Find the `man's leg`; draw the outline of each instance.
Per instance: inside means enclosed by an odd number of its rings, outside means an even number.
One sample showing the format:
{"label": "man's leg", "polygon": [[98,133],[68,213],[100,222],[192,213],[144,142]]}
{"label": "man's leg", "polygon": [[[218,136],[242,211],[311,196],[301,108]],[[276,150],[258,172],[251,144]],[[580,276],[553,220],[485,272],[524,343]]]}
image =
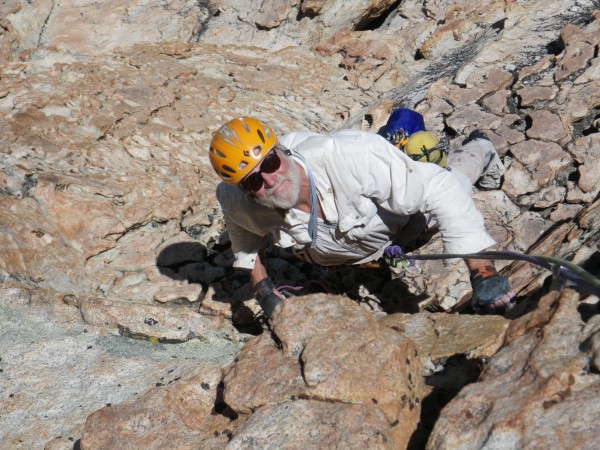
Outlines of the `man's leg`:
{"label": "man's leg", "polygon": [[483,133],[477,131],[471,134],[464,145],[460,149],[450,152],[448,156],[448,167],[465,175],[473,185],[476,183],[482,188],[487,189],[499,189],[502,176],[506,170],[492,143],[487,138]]}

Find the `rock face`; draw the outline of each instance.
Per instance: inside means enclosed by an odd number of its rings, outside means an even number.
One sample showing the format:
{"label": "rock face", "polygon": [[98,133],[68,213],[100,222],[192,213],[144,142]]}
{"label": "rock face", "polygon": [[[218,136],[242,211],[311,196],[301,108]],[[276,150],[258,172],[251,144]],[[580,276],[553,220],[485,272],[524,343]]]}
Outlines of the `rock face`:
{"label": "rock face", "polygon": [[[334,79],[343,77],[340,69],[328,67],[312,55],[310,63],[302,56],[306,51],[289,50],[297,55],[297,65],[291,57],[268,61],[264,51],[264,67],[256,67],[257,60],[238,49],[225,50],[225,55],[210,54],[212,47],[191,47],[182,43],[160,47],[138,47],[134,55],[60,62],[66,56],[55,53],[51,70],[16,65],[4,83],[7,94],[3,98],[3,161],[1,214],[8,229],[0,238],[5,251],[0,257],[1,276],[67,293],[91,294],[150,303],[175,291],[190,302],[198,302],[202,291],[197,284],[181,294],[182,280],[175,280],[177,273],[198,271],[194,264],[205,262],[209,246],[214,244],[223,228],[214,199],[215,180],[203,146],[223,118],[246,113],[249,92],[262,92],[266,82],[271,92],[258,103],[267,102],[270,95],[285,95],[291,84],[299,87],[298,93],[289,93],[289,111],[313,104],[306,126],[330,107],[348,112],[340,97],[346,96],[350,107],[356,100],[355,95],[335,87]],[[210,74],[220,64],[228,66],[229,81]],[[24,85],[19,78],[30,71],[40,72]],[[321,90],[332,91],[331,95],[316,96]],[[140,73],[140,68],[148,64],[147,76]],[[310,85],[304,85],[303,79],[310,77]],[[36,258],[42,251],[48,258]]]}
{"label": "rock face", "polygon": [[62,1],[46,0],[39,2],[29,2],[9,1],[4,4],[5,9],[0,15],[16,38],[12,43],[11,50],[34,51],[39,47],[54,48],[59,51],[77,54],[96,54],[108,52],[120,47],[128,47],[136,43],[179,40],[185,42],[192,40],[201,32],[202,24],[208,17],[209,10],[199,2],[188,0],[179,0],[166,2],[156,1],[113,1],[101,3],[89,1]]}
{"label": "rock face", "polygon": [[280,448],[284,446],[299,447],[303,441],[309,448],[329,443],[333,446],[346,445],[350,448],[406,448],[419,420],[421,396],[421,362],[414,342],[398,333],[381,325],[367,312],[348,299],[318,295],[287,300],[278,311],[273,323],[273,335],[264,333],[248,341],[222,377],[218,364],[205,364],[194,371],[195,375],[152,389],[133,401],[101,409],[88,417],[80,448],[117,448],[123,441],[136,448],[192,448],[197,447],[224,448],[230,438],[229,448]]}
{"label": "rock face", "polygon": [[[593,0],[505,2],[248,0],[96,2],[7,0],[0,3],[0,331],[0,447],[49,449],[141,447],[280,448],[285,445],[357,448],[419,448],[429,439],[429,448],[522,446],[567,441],[584,448],[596,437],[598,369],[597,299],[576,285],[567,290],[546,271],[525,262],[496,261],[518,293],[519,305],[506,319],[421,312],[428,310],[460,312],[471,296],[467,270],[462,262],[445,267],[440,260],[424,261],[400,274],[357,268],[324,269],[301,264],[285,251],[269,248],[269,269],[276,284],[324,294],[287,300],[269,330],[262,329],[246,275],[233,270],[223,219],[213,192],[218,181],[205,153],[212,134],[224,121],[240,115],[257,115],[281,133],[301,129],[324,132],[350,127],[377,133],[395,107],[412,107],[423,113],[428,130],[447,135],[453,150],[477,127],[489,135],[507,167],[501,190],[474,190],[474,198],[500,248],[569,258],[598,276],[600,79],[599,75],[600,15]],[[441,252],[440,236],[433,231],[414,253]]]}
{"label": "rock face", "polygon": [[418,423],[421,397],[420,359],[414,342],[389,329],[381,326],[371,315],[346,298],[321,296],[314,297],[299,297],[286,300],[273,320],[273,329],[277,342],[265,334],[248,343],[240,353],[235,364],[225,375],[224,401],[239,414],[248,414],[266,405],[281,403],[299,398],[330,403],[356,403],[381,411],[387,423],[380,432],[384,437],[389,431],[398,449],[407,445]]}
{"label": "rock face", "polygon": [[471,358],[491,357],[497,352],[504,342],[504,335],[510,321],[500,316],[481,316],[453,315],[442,313],[432,313],[424,312],[418,315],[410,314],[391,314],[380,319],[380,323],[397,331],[415,342],[421,355],[427,355],[432,361],[450,357],[456,354],[463,354]]}
{"label": "rock face", "polygon": [[219,365],[204,364],[195,369],[196,375],[179,379],[176,383],[153,389],[131,402],[126,402],[114,407],[107,406],[95,412],[88,418],[81,443],[81,449],[118,448],[126,442],[128,447],[139,448],[168,448],[181,449],[198,447],[207,448],[224,448],[228,441],[227,429],[231,426],[229,418],[220,414],[215,414],[213,408],[217,399],[221,374]]}
{"label": "rock face", "polygon": [[391,436],[388,423],[381,411],[371,405],[339,403],[331,404],[317,401],[297,400],[297,401],[263,407],[238,429],[238,434],[232,438],[226,448],[231,449],[243,449],[316,448],[320,447],[358,449],[362,448],[385,449],[397,448]]}
{"label": "rock face", "polygon": [[[118,334],[118,325],[107,316],[93,324],[84,322],[80,310],[69,304],[75,300],[52,292],[4,286],[0,287],[0,320],[2,324],[0,335],[1,404],[3,413],[0,419],[0,440],[2,448],[43,448],[47,442],[50,449],[72,448],[82,435],[87,415],[107,405],[116,405],[125,401],[136,402],[150,386],[178,386],[178,380],[195,376],[199,367],[210,367],[219,379],[213,385],[213,393],[220,379],[220,366],[233,358],[243,344],[236,335],[226,337],[204,325],[203,333],[196,326],[197,339],[187,338],[176,345],[171,344],[157,331],[144,335],[144,327],[163,327],[161,316],[137,309],[127,309],[127,303],[115,309],[130,322],[137,324],[127,336]],[[88,304],[89,312],[96,307]],[[197,323],[203,319],[197,316]]]}
{"label": "rock face", "polygon": [[426,446],[431,449],[478,448],[526,448],[532,446],[547,448],[563,447],[567,441],[570,448],[592,448],[597,445],[598,431],[597,419],[600,415],[600,408],[597,399],[600,392],[600,379],[590,360],[590,343],[599,332],[598,314],[585,325],[577,309],[580,298],[575,292],[567,290],[562,293],[552,293],[544,297],[535,311],[514,321],[508,329],[505,346],[495,355],[477,383],[466,386],[443,411]]}

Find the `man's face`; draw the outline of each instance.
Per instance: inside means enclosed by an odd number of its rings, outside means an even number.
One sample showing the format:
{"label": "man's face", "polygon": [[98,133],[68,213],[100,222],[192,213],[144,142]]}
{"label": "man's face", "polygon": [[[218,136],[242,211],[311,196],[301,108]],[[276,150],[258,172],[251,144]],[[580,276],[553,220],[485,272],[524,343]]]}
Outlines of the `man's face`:
{"label": "man's face", "polygon": [[[291,157],[283,152],[281,148],[275,147],[252,172],[247,175],[242,182],[242,188],[247,192],[260,204],[272,208],[278,208],[286,210],[290,209],[295,206],[298,201],[300,190],[300,171],[297,165]],[[252,189],[244,188],[244,184],[254,187]],[[252,183],[248,182],[250,177],[252,177]],[[260,183],[260,187],[257,191],[256,188]]]}

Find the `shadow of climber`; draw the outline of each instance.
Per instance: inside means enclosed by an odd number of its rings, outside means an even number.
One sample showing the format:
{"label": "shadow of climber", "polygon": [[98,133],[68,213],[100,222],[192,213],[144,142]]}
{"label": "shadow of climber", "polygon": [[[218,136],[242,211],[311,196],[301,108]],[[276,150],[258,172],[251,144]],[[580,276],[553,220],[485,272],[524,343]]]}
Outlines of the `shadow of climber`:
{"label": "shadow of climber", "polygon": [[226,270],[225,268],[213,265],[207,258],[208,252],[205,246],[201,244],[192,242],[182,242],[167,246],[159,253],[156,263],[160,273],[173,279],[181,281],[186,281],[190,283],[198,283],[206,286],[225,276]]}
{"label": "shadow of climber", "polygon": [[260,323],[255,320],[253,313],[244,302],[252,298],[248,274],[243,271],[217,264],[215,260],[222,252],[208,249],[202,244],[194,242],[182,242],[167,246],[160,251],[156,263],[160,273],[173,279],[179,281],[198,284],[202,285],[202,292],[199,297],[200,307],[199,312],[203,311],[202,305],[211,286],[210,301],[231,304],[232,324],[241,331],[255,334],[261,331]]}

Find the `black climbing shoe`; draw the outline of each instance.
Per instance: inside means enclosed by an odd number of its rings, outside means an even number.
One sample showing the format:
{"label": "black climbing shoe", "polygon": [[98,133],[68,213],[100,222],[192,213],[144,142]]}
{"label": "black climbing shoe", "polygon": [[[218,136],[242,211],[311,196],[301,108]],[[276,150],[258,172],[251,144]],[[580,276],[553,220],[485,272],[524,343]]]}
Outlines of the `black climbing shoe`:
{"label": "black climbing shoe", "polygon": [[473,130],[468,136],[462,143],[462,145],[466,145],[469,142],[479,139],[487,140],[490,141],[490,140],[486,133],[480,130]]}

